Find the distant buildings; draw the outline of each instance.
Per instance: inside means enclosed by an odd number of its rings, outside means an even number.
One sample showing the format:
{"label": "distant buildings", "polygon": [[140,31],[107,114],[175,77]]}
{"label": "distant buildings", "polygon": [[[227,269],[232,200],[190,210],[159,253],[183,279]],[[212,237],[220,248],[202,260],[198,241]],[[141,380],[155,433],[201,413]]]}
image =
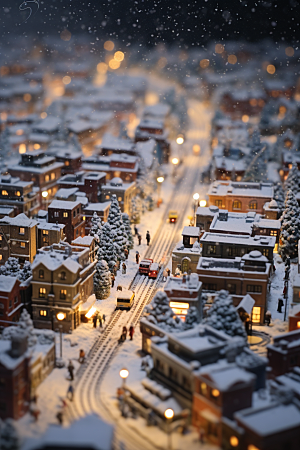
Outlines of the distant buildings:
{"label": "distant buildings", "polygon": [[18,321],[22,310],[23,304],[21,299],[20,288],[20,281],[16,277],[10,276],[0,275],[0,326],[5,327],[10,325],[14,322]]}
{"label": "distant buildings", "polygon": [[136,192],[136,186],[135,182],[129,183],[124,183],[121,178],[112,178],[109,183],[102,187],[101,197],[101,201],[104,202],[110,201],[112,195],[115,194],[117,197],[121,211],[130,214],[131,208],[131,199],[135,196]]}
{"label": "distant buildings", "polygon": [[83,218],[81,201],[67,201],[53,200],[48,209],[48,222],[54,224],[59,223],[65,225],[65,233],[67,242],[72,243],[70,242],[80,236],[85,236],[85,222]]}
{"label": "distant buildings", "polygon": [[13,215],[17,215],[21,213],[26,213],[30,218],[37,214],[41,204],[38,189],[33,187],[33,181],[21,181],[19,177],[13,177],[9,174],[5,175],[0,175],[0,202],[2,206],[13,208]]}

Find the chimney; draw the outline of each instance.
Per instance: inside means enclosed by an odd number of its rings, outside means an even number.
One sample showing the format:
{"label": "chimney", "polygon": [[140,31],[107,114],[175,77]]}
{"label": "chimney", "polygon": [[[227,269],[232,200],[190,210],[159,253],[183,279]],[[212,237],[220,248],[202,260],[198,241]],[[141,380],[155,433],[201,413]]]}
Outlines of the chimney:
{"label": "chimney", "polygon": [[12,335],[11,342],[10,356],[13,358],[18,358],[25,354],[27,350],[28,346],[27,339],[27,334],[24,332],[20,330],[19,329],[17,334]]}

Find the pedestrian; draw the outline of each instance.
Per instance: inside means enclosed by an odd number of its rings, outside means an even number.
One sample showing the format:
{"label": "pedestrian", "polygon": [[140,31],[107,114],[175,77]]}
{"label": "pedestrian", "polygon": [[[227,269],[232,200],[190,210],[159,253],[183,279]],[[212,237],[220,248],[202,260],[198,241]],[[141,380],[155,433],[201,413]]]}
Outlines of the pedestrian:
{"label": "pedestrian", "polygon": [[165,282],[167,278],[168,274],[167,275],[167,271],[165,268],[163,271],[163,281]]}
{"label": "pedestrian", "polygon": [[166,272],[167,270],[167,276],[170,277],[170,274],[171,272],[169,268],[167,268]]}
{"label": "pedestrian", "polygon": [[149,231],[147,231],[146,236],[147,246],[149,246],[150,242],[150,238],[151,240],[150,235]]}
{"label": "pedestrian", "polygon": [[137,238],[138,236],[138,245],[142,245],[141,244],[142,237],[141,234],[138,234]]}
{"label": "pedestrian", "polygon": [[201,444],[205,443],[204,442],[204,430],[205,429],[201,428],[199,430],[199,439]]}
{"label": "pedestrian", "polygon": [[111,276],[111,287],[113,288],[114,287],[115,277],[114,273],[112,273]]}
{"label": "pedestrian", "polygon": [[282,313],[282,308],[284,304],[283,299],[280,297],[278,300],[278,305],[277,312]]}
{"label": "pedestrian", "polygon": [[102,328],[102,317],[99,313],[99,327]]}
{"label": "pedestrian", "polygon": [[68,370],[71,381],[75,380],[74,379],[74,366],[71,360],[69,360],[69,363],[67,368]]}
{"label": "pedestrian", "polygon": [[140,255],[138,251],[136,251],[136,264],[139,264],[139,261]]}
{"label": "pedestrian", "polygon": [[57,412],[56,417],[60,425],[63,425],[63,413],[62,411],[58,411],[58,414]]}
{"label": "pedestrian", "polygon": [[123,326],[123,328],[122,332],[125,337],[124,341],[125,340],[126,340],[127,335],[127,331],[128,331],[126,326]]}
{"label": "pedestrian", "polygon": [[133,340],[134,328],[132,324],[131,325],[129,329],[130,340]]}
{"label": "pedestrian", "polygon": [[105,323],[106,317],[104,313],[102,316],[102,320],[104,324]]}
{"label": "pedestrian", "polygon": [[84,363],[85,359],[85,353],[83,349],[80,349],[79,354],[79,363]]}
{"label": "pedestrian", "polygon": [[134,227],[134,232],[136,237],[138,234],[138,230],[135,224]]}
{"label": "pedestrian", "polygon": [[123,262],[122,267],[122,274],[126,274],[126,266],[125,262]]}
{"label": "pedestrian", "polygon": [[129,252],[127,248],[125,248],[124,251],[125,258],[128,259],[128,256]]}
{"label": "pedestrian", "polygon": [[269,326],[271,321],[271,312],[269,311],[267,311],[265,315],[265,321],[267,324],[267,326]]}
{"label": "pedestrian", "polygon": [[98,315],[95,313],[93,316],[93,327],[96,328],[97,324]]}
{"label": "pedestrian", "polygon": [[71,401],[73,401],[74,393],[74,389],[72,384],[70,383],[67,393],[67,398]]}

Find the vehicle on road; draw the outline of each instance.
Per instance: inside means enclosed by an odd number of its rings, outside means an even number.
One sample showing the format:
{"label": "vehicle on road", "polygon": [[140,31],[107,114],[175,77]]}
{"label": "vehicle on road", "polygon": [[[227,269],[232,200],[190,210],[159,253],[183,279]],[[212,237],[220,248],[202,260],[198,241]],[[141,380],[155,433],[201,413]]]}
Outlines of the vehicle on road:
{"label": "vehicle on road", "polygon": [[178,215],[177,211],[173,210],[170,210],[169,213],[169,222],[172,223],[176,223],[178,216]]}
{"label": "vehicle on road", "polygon": [[148,259],[146,258],[142,260],[141,261],[139,265],[139,273],[144,275],[148,275],[150,267],[150,266],[153,262],[153,259]]}
{"label": "vehicle on road", "polygon": [[148,274],[149,278],[151,278],[156,279],[160,270],[160,267],[158,263],[152,263],[150,266]]}
{"label": "vehicle on road", "polygon": [[122,290],[117,290],[117,309],[130,309],[133,304],[135,297],[135,293],[132,291],[122,288]]}

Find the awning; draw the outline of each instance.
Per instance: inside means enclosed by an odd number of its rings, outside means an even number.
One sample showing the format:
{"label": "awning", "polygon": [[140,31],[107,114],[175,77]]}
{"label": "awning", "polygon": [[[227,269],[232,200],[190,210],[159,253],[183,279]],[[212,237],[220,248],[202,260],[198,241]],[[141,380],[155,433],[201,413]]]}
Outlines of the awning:
{"label": "awning", "polygon": [[236,308],[236,310],[242,309],[250,316],[252,312],[253,307],[255,304],[255,300],[248,294],[246,294],[243,298],[239,304]]}

